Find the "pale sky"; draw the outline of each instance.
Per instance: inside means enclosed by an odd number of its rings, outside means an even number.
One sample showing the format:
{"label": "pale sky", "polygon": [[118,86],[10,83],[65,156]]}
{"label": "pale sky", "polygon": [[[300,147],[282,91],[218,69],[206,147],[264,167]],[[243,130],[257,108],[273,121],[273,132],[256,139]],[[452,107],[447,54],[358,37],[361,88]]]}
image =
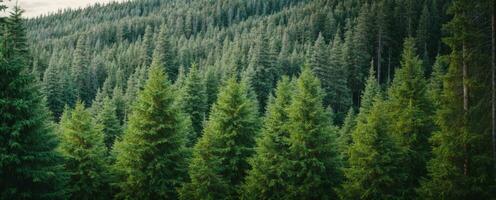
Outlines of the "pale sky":
{"label": "pale sky", "polygon": [[[70,8],[75,8],[84,7],[98,3],[102,4],[115,1],[120,2],[127,1],[125,0],[9,0],[4,0],[8,7],[12,7],[17,2],[24,11],[24,17],[28,17],[28,18],[37,16],[43,14],[52,13],[57,11],[61,9]],[[6,13],[2,13],[3,16]]]}

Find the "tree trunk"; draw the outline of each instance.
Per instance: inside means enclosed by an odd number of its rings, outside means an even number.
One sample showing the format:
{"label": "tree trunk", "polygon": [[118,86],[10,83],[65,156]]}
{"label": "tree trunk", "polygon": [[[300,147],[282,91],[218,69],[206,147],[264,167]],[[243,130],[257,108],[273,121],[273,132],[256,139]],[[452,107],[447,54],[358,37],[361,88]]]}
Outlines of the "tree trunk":
{"label": "tree trunk", "polygon": [[[463,100],[464,120],[464,126],[468,125],[467,124],[468,115],[469,107],[469,98],[468,77],[468,68],[466,60],[467,58],[466,52],[467,52],[465,41],[463,41],[462,44],[462,73],[463,93]],[[467,176],[468,174],[468,144],[464,143],[464,148],[465,156],[463,165],[464,171],[464,175]]]}
{"label": "tree trunk", "polygon": [[379,27],[378,36],[378,41],[377,58],[377,80],[380,85],[381,79],[381,60],[382,42],[382,27]]}
{"label": "tree trunk", "polygon": [[388,74],[387,80],[388,78],[387,83],[389,86],[391,79],[391,50],[389,47],[388,58],[388,72],[387,76]]}
{"label": "tree trunk", "polygon": [[495,14],[496,6],[496,1],[493,1],[492,16],[492,70],[492,89],[491,87],[492,98],[492,147],[494,170],[494,175],[496,179],[496,18]]}

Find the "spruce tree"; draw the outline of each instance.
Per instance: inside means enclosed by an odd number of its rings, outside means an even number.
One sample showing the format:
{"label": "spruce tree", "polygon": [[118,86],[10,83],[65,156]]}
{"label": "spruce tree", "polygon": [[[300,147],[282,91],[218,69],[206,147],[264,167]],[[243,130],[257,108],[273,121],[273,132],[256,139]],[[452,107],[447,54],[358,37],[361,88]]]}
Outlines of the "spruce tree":
{"label": "spruce tree", "polygon": [[88,48],[86,40],[87,40],[85,35],[81,35],[78,40],[76,47],[73,54],[72,68],[71,75],[73,79],[74,84],[76,88],[76,93],[79,99],[83,100],[83,102],[88,106],[91,102],[92,97],[93,99],[91,88],[91,84],[88,55]]}
{"label": "spruce tree", "polygon": [[413,196],[414,190],[419,184],[419,177],[425,176],[426,172],[426,163],[430,156],[430,146],[428,140],[434,127],[432,121],[433,107],[427,95],[427,82],[424,78],[424,72],[422,62],[416,54],[414,39],[408,38],[405,40],[401,63],[401,68],[396,71],[394,79],[389,89],[387,105],[388,113],[393,121],[388,122],[391,134],[396,138],[403,153],[399,159],[403,165],[402,169],[407,175],[407,180],[402,185],[406,191],[403,191],[409,196]]}
{"label": "spruce tree", "polygon": [[62,97],[63,89],[59,85],[61,77],[60,74],[60,70],[57,66],[56,60],[58,59],[54,56],[52,56],[49,63],[48,67],[45,71],[43,76],[42,89],[43,95],[46,97],[48,106],[54,115],[54,119],[58,119],[62,113],[65,105]]}
{"label": "spruce tree", "polygon": [[132,110],[127,123],[127,128],[121,141],[115,143],[116,162],[113,168],[119,179],[117,186],[121,189],[116,197],[126,199],[177,199],[176,189],[185,179],[187,155],[188,155],[185,147],[187,134],[187,124],[183,121],[184,117],[179,108],[175,106],[175,94],[164,70],[160,65],[153,65],[149,71],[149,78],[146,83],[144,90],[140,93],[137,101]]}
{"label": "spruce tree", "polygon": [[348,165],[344,170],[345,180],[338,192],[341,199],[401,199],[401,188],[399,184],[403,183],[404,176],[401,171],[397,157],[402,154],[388,131],[387,123],[388,121],[387,115],[383,112],[384,106],[380,97],[375,97],[373,101],[373,106],[369,109],[363,120],[357,122],[356,129],[352,135],[353,142],[349,149],[349,156]]}
{"label": "spruce tree", "polygon": [[353,109],[354,108],[350,108],[348,112],[344,121],[343,125],[339,131],[339,135],[336,142],[338,151],[340,156],[342,166],[345,167],[348,165],[349,153],[349,147],[353,144],[352,135],[356,127],[356,115]]}
{"label": "spruce tree", "polygon": [[19,7],[15,7],[10,16],[0,22],[1,30],[0,42],[3,44],[0,48],[0,159],[0,199],[66,199],[65,185],[67,176],[63,169],[61,154],[55,151],[59,141],[55,135],[49,112],[41,95],[39,85],[28,68],[26,42],[22,16],[22,12]]}
{"label": "spruce tree", "polygon": [[256,93],[257,99],[261,110],[265,110],[266,102],[269,95],[274,87],[276,81],[276,73],[277,73],[275,61],[276,60],[275,55],[271,54],[269,43],[269,39],[266,33],[260,30],[258,30],[256,41],[254,45],[251,50],[251,57],[248,68],[253,71],[253,76],[251,82],[252,87]]}
{"label": "spruce tree", "polygon": [[340,180],[340,176],[337,169],[338,165],[337,155],[335,151],[334,140],[338,131],[332,126],[322,104],[323,96],[323,92],[320,86],[320,82],[312,73],[310,67],[305,67],[302,72],[296,83],[296,88],[292,96],[292,101],[288,108],[288,114],[289,118],[288,123],[289,136],[288,143],[289,143],[288,158],[285,164],[288,177],[285,184],[286,190],[285,199],[332,199],[336,197],[332,188],[336,186]]}
{"label": "spruce tree", "polygon": [[104,97],[102,105],[101,111],[96,114],[96,123],[102,127],[104,136],[104,143],[108,152],[112,149],[114,142],[120,136],[122,132],[121,124],[117,116],[117,110],[116,106],[112,100],[108,97]]}
{"label": "spruce tree", "polygon": [[200,137],[203,126],[203,122],[207,111],[207,100],[206,88],[204,82],[197,65],[193,64],[189,71],[188,75],[181,90],[181,95],[180,100],[181,108],[184,112],[190,116],[192,123],[193,129],[195,133],[193,138],[191,138],[193,145],[196,141],[196,139]]}
{"label": "spruce tree", "polygon": [[64,168],[69,174],[68,188],[71,199],[105,199],[109,198],[108,187],[108,165],[105,157],[106,153],[104,142],[104,135],[101,128],[94,122],[89,111],[85,109],[82,103],[78,102],[73,110],[66,109],[61,117],[60,128],[61,143],[59,149],[62,154],[65,158]]}
{"label": "spruce tree", "polygon": [[289,142],[288,124],[289,116],[288,118],[287,108],[290,104],[291,97],[291,92],[293,88],[289,78],[283,77],[277,86],[275,93],[275,97],[270,96],[264,121],[264,125],[261,134],[257,140],[257,144],[255,150],[255,155],[249,161],[252,168],[247,175],[246,181],[243,187],[243,198],[248,199],[282,199],[286,194],[288,189],[285,182],[288,175],[284,166],[288,158]]}
{"label": "spruce tree", "polygon": [[321,81],[324,92],[324,104],[325,106],[329,105],[331,96],[330,95],[331,90],[332,74],[329,63],[329,53],[326,43],[325,45],[325,40],[321,33],[319,34],[317,39],[314,45],[311,50],[308,61],[307,60],[308,65],[313,71],[317,78]]}
{"label": "spruce tree", "polygon": [[346,74],[348,74],[345,63],[343,59],[343,45],[339,34],[336,34],[331,46],[329,60],[329,74],[330,78],[328,83],[327,94],[327,98],[329,105],[335,111],[336,115],[336,122],[340,123],[343,122],[346,113],[348,108],[352,105],[352,100],[351,91],[347,84],[347,78]]}
{"label": "spruce tree", "polygon": [[436,124],[439,130],[433,133],[431,139],[433,146],[433,157],[428,164],[428,177],[423,183],[419,192],[424,199],[490,199],[496,197],[496,181],[492,156],[490,123],[491,113],[491,105],[489,101],[492,95],[488,86],[491,82],[490,78],[491,60],[486,58],[490,57],[491,48],[486,42],[491,39],[490,32],[480,32],[490,26],[478,19],[490,19],[494,9],[494,1],[485,0],[481,1],[456,0],[451,3],[448,13],[454,17],[445,25],[448,35],[444,40],[451,49],[448,71],[444,79],[440,107],[436,113]]}
{"label": "spruce tree", "polygon": [[191,181],[185,184],[181,190],[181,199],[234,199],[239,195],[237,192],[249,169],[249,165],[247,160],[254,152],[253,147],[255,142],[255,138],[259,125],[256,100],[249,96],[249,87],[245,81],[238,83],[234,77],[227,80],[220,92],[217,101],[213,107],[209,119],[205,124],[204,133],[195,146],[193,152],[193,156],[189,168],[189,176]]}
{"label": "spruce tree", "polygon": [[172,48],[168,37],[167,28],[165,24],[164,24],[160,26],[160,30],[158,34],[158,38],[157,38],[154,51],[153,50],[153,55],[151,65],[161,65],[166,71],[169,76],[170,80],[176,80],[178,72],[178,67],[174,64],[176,64],[173,56],[173,50]]}

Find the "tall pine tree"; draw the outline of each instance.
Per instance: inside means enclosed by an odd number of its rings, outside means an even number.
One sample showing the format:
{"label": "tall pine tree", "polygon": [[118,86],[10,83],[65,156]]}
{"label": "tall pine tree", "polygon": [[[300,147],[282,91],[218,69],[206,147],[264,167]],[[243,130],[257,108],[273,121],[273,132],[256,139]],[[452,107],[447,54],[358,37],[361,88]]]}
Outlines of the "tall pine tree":
{"label": "tall pine tree", "polygon": [[118,185],[121,190],[116,197],[126,199],[177,199],[176,189],[185,179],[186,171],[187,149],[185,149],[187,133],[187,126],[182,113],[175,105],[175,94],[164,70],[160,65],[154,65],[150,68],[149,77],[144,89],[139,95],[138,99],[132,110],[127,123],[127,128],[121,141],[115,144],[116,162],[114,167],[119,179]]}
{"label": "tall pine tree", "polygon": [[209,119],[206,123],[203,135],[195,146],[193,152],[193,156],[189,168],[189,174],[191,182],[185,184],[181,191],[181,199],[234,199],[239,195],[237,192],[249,168],[248,159],[254,152],[253,147],[255,142],[255,138],[259,125],[256,100],[250,97],[249,92],[249,87],[245,81],[239,83],[234,77],[227,80],[224,87],[220,91],[217,101],[213,107]]}

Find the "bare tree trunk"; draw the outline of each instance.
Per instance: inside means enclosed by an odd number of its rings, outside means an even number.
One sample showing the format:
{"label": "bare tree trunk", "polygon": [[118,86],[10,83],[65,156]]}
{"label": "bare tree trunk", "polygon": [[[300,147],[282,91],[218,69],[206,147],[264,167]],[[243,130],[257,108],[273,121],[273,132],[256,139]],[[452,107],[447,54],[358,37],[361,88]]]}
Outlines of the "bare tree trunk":
{"label": "bare tree trunk", "polygon": [[391,79],[391,48],[389,48],[388,57],[388,75],[387,80],[388,78],[387,82],[389,86]]}
{"label": "bare tree trunk", "polygon": [[381,79],[381,60],[382,42],[382,27],[379,27],[378,36],[378,41],[377,58],[377,80],[380,85]]}
{"label": "bare tree trunk", "polygon": [[492,87],[491,91],[492,97],[492,144],[494,171],[495,179],[496,177],[496,18],[495,13],[496,5],[496,1],[493,1],[492,18]]}
{"label": "bare tree trunk", "polygon": [[[468,77],[468,68],[466,60],[467,58],[466,52],[467,52],[465,41],[463,41],[462,44],[462,68],[463,98],[463,106],[465,122],[465,127],[467,122],[466,121],[468,117],[469,105],[469,98]],[[464,164],[464,175],[467,176],[468,174],[468,145],[464,143],[464,147],[465,155],[463,166]]]}

